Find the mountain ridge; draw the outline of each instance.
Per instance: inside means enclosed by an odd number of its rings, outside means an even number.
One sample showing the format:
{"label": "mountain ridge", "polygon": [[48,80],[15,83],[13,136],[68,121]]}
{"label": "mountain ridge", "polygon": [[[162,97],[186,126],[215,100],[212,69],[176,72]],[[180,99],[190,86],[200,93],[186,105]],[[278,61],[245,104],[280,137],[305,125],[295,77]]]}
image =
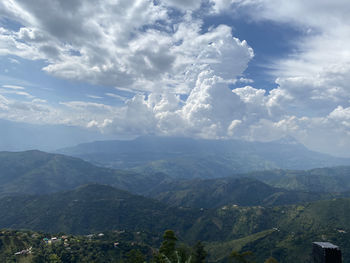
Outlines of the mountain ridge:
{"label": "mountain ridge", "polygon": [[344,165],[350,165],[350,159],[336,157],[308,150],[305,146],[290,138],[286,138],[272,142],[253,142],[234,140],[214,140],[196,139],[176,137],[177,138],[168,137],[146,136],[127,141],[100,141],[82,144],[72,147],[59,150],[56,152],[78,157],[100,166],[121,169],[126,169],[142,173],[149,173],[162,172],[173,178],[187,179],[192,178],[213,178],[224,177],[236,174],[262,170],[281,169],[303,170],[308,169]]}
{"label": "mountain ridge", "polygon": [[83,184],[92,183],[96,183],[112,185],[121,189],[133,192],[140,192],[147,187],[151,188],[155,182],[160,182],[167,179],[166,175],[160,173],[148,175],[142,175],[134,172],[118,170],[100,167],[97,167],[90,163],[75,157],[66,156],[59,154],[53,154],[35,150],[21,152],[0,152],[0,195],[21,193],[19,194],[42,194],[55,192],[72,189]]}

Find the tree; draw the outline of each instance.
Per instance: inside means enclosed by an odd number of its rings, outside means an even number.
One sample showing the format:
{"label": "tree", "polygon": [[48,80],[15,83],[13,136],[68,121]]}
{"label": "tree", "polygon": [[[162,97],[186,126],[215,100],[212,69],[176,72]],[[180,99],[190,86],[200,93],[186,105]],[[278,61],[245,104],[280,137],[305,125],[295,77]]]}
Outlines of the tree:
{"label": "tree", "polygon": [[253,253],[252,251],[248,251],[240,253],[236,251],[234,251],[230,254],[229,258],[231,259],[231,262],[238,263],[254,263],[253,259]]}
{"label": "tree", "polygon": [[186,245],[182,243],[181,244],[177,246],[176,251],[177,258],[177,262],[182,263],[188,263],[192,262],[191,259],[192,258],[191,251],[192,253],[191,248]]}
{"label": "tree", "polygon": [[161,254],[162,254],[167,257],[170,261],[175,262],[177,258],[176,255],[175,251],[177,239],[173,230],[166,230],[164,233],[163,237],[163,241],[160,247],[159,252]]}
{"label": "tree", "polygon": [[269,259],[266,259],[264,263],[278,263],[278,262],[275,258],[271,257],[267,258]]}
{"label": "tree", "polygon": [[207,253],[204,249],[204,245],[199,241],[198,241],[193,248],[193,251],[192,256],[191,263],[204,263],[207,255]]}
{"label": "tree", "polygon": [[136,249],[134,249],[130,251],[126,254],[126,262],[129,263],[142,263],[146,261],[146,259],[144,255],[138,250]]}
{"label": "tree", "polygon": [[49,257],[49,262],[52,263],[61,263],[62,262],[58,256],[57,254],[51,254]]}

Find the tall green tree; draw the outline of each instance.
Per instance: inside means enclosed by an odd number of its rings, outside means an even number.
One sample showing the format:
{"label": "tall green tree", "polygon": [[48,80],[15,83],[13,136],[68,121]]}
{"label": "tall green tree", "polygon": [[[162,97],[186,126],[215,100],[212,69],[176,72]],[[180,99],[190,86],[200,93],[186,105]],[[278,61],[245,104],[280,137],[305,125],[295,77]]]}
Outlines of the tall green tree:
{"label": "tall green tree", "polygon": [[139,251],[141,250],[133,249],[127,253],[126,256],[126,262],[129,263],[142,263],[146,261],[146,260],[145,256]]}
{"label": "tall green tree", "polygon": [[176,262],[177,258],[176,253],[176,245],[177,239],[173,230],[166,230],[164,233],[163,237],[163,241],[160,247],[159,252],[161,254],[165,256],[172,262]]}
{"label": "tall green tree", "polygon": [[264,263],[278,263],[278,262],[275,258],[271,257],[267,258],[269,259],[266,259]]}
{"label": "tall green tree", "polygon": [[229,257],[231,262],[236,263],[254,263],[255,261],[253,260],[254,256],[252,251],[248,251],[240,253],[237,251],[232,251]]}
{"label": "tall green tree", "polygon": [[191,263],[204,263],[207,255],[207,253],[204,248],[204,245],[199,241],[198,241],[193,248],[192,256],[191,261]]}
{"label": "tall green tree", "polygon": [[191,260],[192,256],[192,252],[191,248],[186,245],[183,242],[176,247],[176,253],[178,260],[179,263],[188,263],[192,262]]}

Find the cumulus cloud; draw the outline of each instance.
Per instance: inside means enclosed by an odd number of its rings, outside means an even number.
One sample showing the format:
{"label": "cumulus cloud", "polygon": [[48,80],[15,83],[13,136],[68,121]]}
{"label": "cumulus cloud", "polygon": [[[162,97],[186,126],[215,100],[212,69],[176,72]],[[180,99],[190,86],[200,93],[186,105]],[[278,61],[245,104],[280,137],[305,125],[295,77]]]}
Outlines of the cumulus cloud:
{"label": "cumulus cloud", "polygon": [[[258,23],[262,21],[269,21],[286,24],[293,27],[301,32],[300,38],[290,40],[294,48],[288,56],[273,61],[267,66],[276,80],[277,87],[266,93],[264,97],[252,95],[257,105],[263,105],[268,115],[259,115],[260,120],[251,124],[247,130],[248,138],[262,140],[273,139],[286,134],[293,135],[311,148],[326,151],[333,148],[332,154],[337,154],[337,149],[345,155],[349,139],[349,129],[347,117],[349,113],[350,99],[349,79],[350,73],[350,50],[349,46],[350,38],[349,30],[350,20],[349,16],[350,6],[347,0],[323,1],[312,0],[307,2],[300,0],[293,1],[283,0],[212,0],[214,12],[231,12],[245,16]],[[234,90],[248,104],[251,97],[248,88]],[[327,138],[328,143],[323,139]]]}
{"label": "cumulus cloud", "polygon": [[195,83],[198,73],[208,66],[227,79],[233,79],[237,74],[241,74],[253,54],[252,49],[244,42],[232,37],[231,28],[222,25],[203,34],[200,20],[194,20],[190,14],[185,14],[183,19],[172,20],[168,15],[168,5],[175,5],[181,7],[199,8],[200,1],[165,1],[158,5],[151,1],[78,1],[74,1],[70,4],[64,4],[60,1],[43,2],[23,1],[3,1],[2,6],[4,15],[21,23],[22,27],[18,31],[2,28],[0,36],[0,54],[11,54],[30,59],[44,59],[49,64],[42,69],[57,77],[83,81],[87,81],[94,84],[121,87],[152,92],[156,89],[175,88],[177,92],[188,93]]}
{"label": "cumulus cloud", "polygon": [[[155,134],[178,135],[189,135],[210,138],[224,138],[228,136],[238,136],[239,131],[238,127],[244,122],[251,120],[251,112],[248,108],[253,107],[245,103],[236,93],[231,90],[222,78],[216,75],[212,69],[199,73],[195,86],[185,100],[181,100],[180,96],[174,93],[153,93],[147,96],[141,95],[140,94],[127,101],[125,106],[118,117],[107,120],[109,121],[94,122],[95,126],[108,131],[114,131],[141,134],[150,133]],[[256,91],[257,95],[261,92]],[[260,111],[256,108],[256,112]]]}
{"label": "cumulus cloud", "polygon": [[288,23],[304,33],[299,39],[293,40],[294,50],[289,56],[276,60],[269,66],[272,70],[272,74],[277,78],[276,82],[280,91],[272,93],[285,95],[284,103],[288,101],[288,111],[298,116],[305,114],[313,116],[324,116],[337,106],[348,107],[350,99],[350,93],[348,88],[350,68],[350,50],[349,46],[350,38],[349,29],[350,19],[347,14],[350,10],[350,6],[347,0],[323,1],[312,0],[307,2],[300,0],[293,1],[281,0],[266,1],[262,0],[234,0],[231,6],[232,10],[239,10],[246,13],[254,20],[268,20],[280,23]]}
{"label": "cumulus cloud", "polygon": [[50,106],[46,105],[44,101],[36,99],[29,101],[23,101],[14,99],[10,99],[0,94],[0,118],[5,119],[25,122],[36,123],[56,123],[59,118],[56,110]]}
{"label": "cumulus cloud", "polygon": [[[203,30],[201,20],[193,18],[191,13],[186,12],[176,19],[169,16],[169,6],[183,10],[188,9],[194,10],[200,7],[201,1],[163,1],[156,5],[153,1],[94,1],[90,3],[80,1],[64,4],[60,1],[41,2],[40,6],[32,1],[20,1],[3,2],[3,11],[6,16],[23,24],[18,31],[2,29],[4,52],[29,59],[44,59],[48,64],[42,69],[55,76],[75,80],[85,81],[95,84],[116,87],[120,90],[136,92],[135,96],[128,100],[112,92],[106,92],[104,95],[126,101],[125,105],[113,107],[105,104],[79,101],[60,102],[60,106],[76,112],[69,117],[76,120],[74,116],[80,116],[78,123],[86,122],[89,127],[97,127],[104,131],[139,134],[147,133],[180,134],[207,137],[225,137],[228,132],[232,135],[245,113],[245,104],[236,93],[232,92],[228,85],[240,79],[245,80],[242,74],[255,54],[246,41],[233,37],[230,26],[222,25]],[[182,100],[180,94],[186,95]]]}
{"label": "cumulus cloud", "polygon": [[194,10],[198,9],[201,5],[201,1],[199,0],[163,0],[163,3],[172,7],[174,7],[183,11]]}
{"label": "cumulus cloud", "polygon": [[[349,139],[350,78],[349,17],[350,6],[346,0],[322,1],[255,0],[163,1],[122,0],[64,1],[5,0],[0,3],[0,15],[19,24],[19,28],[0,28],[0,55],[12,55],[31,60],[42,60],[46,65],[43,70],[56,77],[86,82],[111,88],[110,92],[103,92],[104,96],[116,99],[115,105],[104,104],[101,95],[83,95],[93,99],[100,99],[98,103],[82,101],[63,101],[56,107],[37,99],[20,87],[7,85],[0,90],[0,117],[38,122],[75,124],[117,134],[156,134],[198,136],[208,138],[243,138],[249,140],[272,140],[290,134],[314,149],[329,150],[333,144],[345,154]],[[200,14],[193,15],[204,5],[213,12],[209,15],[231,12],[245,16],[258,23],[267,20],[279,23],[287,23],[303,33],[301,37],[293,41],[294,49],[290,55],[274,61],[267,66],[276,78],[276,86],[268,91],[254,86],[254,81],[245,77],[244,72],[255,53],[246,41],[233,37],[231,27],[224,25],[204,28]],[[27,101],[4,97],[11,93],[25,97]],[[230,90],[231,83],[242,86]],[[324,142],[324,137],[331,138],[329,144]],[[127,92],[129,97],[121,96]]]}

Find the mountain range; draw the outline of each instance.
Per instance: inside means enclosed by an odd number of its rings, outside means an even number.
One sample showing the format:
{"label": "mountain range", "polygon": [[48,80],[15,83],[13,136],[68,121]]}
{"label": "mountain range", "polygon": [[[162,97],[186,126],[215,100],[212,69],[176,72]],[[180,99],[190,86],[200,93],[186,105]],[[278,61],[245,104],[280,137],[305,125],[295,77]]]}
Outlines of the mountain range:
{"label": "mountain range", "polygon": [[0,227],[5,228],[20,229],[24,228],[44,231],[49,232],[62,232],[80,234],[86,234],[99,232],[108,230],[125,229],[131,231],[140,231],[146,229],[151,232],[157,232],[161,233],[168,228],[186,229],[186,225],[191,223],[188,220],[191,216],[192,211],[169,208],[165,205],[157,201],[140,196],[134,195],[122,190],[116,189],[110,186],[95,184],[87,184],[79,187],[73,190],[37,196],[38,195],[21,195],[4,197],[0,199],[0,211],[7,211],[0,217]]}
{"label": "mountain range", "polygon": [[271,186],[253,178],[244,177],[240,178],[228,177],[227,178],[209,179],[205,180],[197,179],[181,181],[165,182],[152,189],[147,195],[171,206],[191,207],[202,208],[217,208],[233,204],[241,206],[271,206],[301,203],[350,195],[347,193],[338,194],[328,193],[310,192],[294,190],[288,190]]}
{"label": "mountain range", "polygon": [[224,178],[206,179],[176,180],[162,173],[146,174],[101,167],[96,166],[80,159],[59,154],[54,154],[37,151],[26,151],[24,152],[0,152],[0,196],[24,194],[31,195],[40,195],[70,190],[85,184],[94,183],[109,185],[135,194],[139,194],[156,199],[171,205],[205,208],[219,207],[227,204],[250,205],[275,205],[297,203],[317,200],[339,196],[339,192],[345,197],[350,190],[350,184],[346,184],[350,176],[350,167],[326,168],[304,171],[277,170],[261,172],[253,172],[246,174],[239,174]]}
{"label": "mountain range", "polygon": [[212,140],[185,138],[175,138],[151,136],[146,136],[127,141],[99,141],[81,144],[74,147],[61,149],[56,152],[68,155],[78,157],[98,165],[112,168],[132,170],[144,174],[149,174],[161,172],[173,178],[187,179],[192,178],[216,178],[230,176],[234,174],[273,169],[293,169],[299,170],[346,165],[350,165],[350,159],[336,157],[311,151],[292,138],[284,138],[278,141],[268,142],[252,142],[236,140]]}
{"label": "mountain range", "polygon": [[[24,152],[0,152],[0,211],[3,211],[0,220],[0,228],[25,229],[53,232],[60,232],[84,234],[118,230],[135,231],[148,231],[160,234],[166,229],[173,229],[182,240],[192,244],[197,240],[202,240],[209,253],[209,262],[225,261],[227,256],[233,249],[243,251],[252,250],[261,262],[271,255],[281,262],[307,262],[310,256],[308,247],[312,241],[329,241],[345,248],[350,246],[350,199],[341,197],[348,197],[349,185],[349,167],[345,166],[297,171],[280,169],[267,171],[236,174],[221,178],[180,180],[162,173],[150,174],[99,167],[78,158],[36,151]],[[345,249],[343,253],[346,259],[350,259],[350,253]]]}
{"label": "mountain range", "polygon": [[[140,231],[147,230],[151,232],[161,233],[166,229],[173,229],[181,239],[191,244],[197,240],[202,240],[209,253],[210,262],[216,262],[225,259],[232,250],[254,251],[259,263],[271,255],[283,262],[308,262],[311,251],[311,243],[316,240],[320,241],[324,240],[333,242],[342,247],[350,247],[350,199],[325,200],[301,205],[277,206],[273,207],[251,206],[250,207],[228,206],[217,209],[209,210],[169,207],[159,202],[118,190],[108,186],[92,184],[79,187],[74,190],[46,195],[36,196],[13,196],[0,198],[0,210],[5,211],[0,219],[0,228],[28,229],[52,232],[60,232],[86,234],[104,231]],[[350,253],[345,248],[343,251],[344,258],[349,259]]]}
{"label": "mountain range", "polygon": [[166,180],[167,176],[159,173],[145,175],[132,172],[111,169],[98,167],[80,159],[58,154],[51,154],[35,150],[21,152],[0,152],[0,195],[19,194],[43,194],[72,189],[84,184],[93,183],[108,184],[128,191],[140,193],[146,189],[151,189],[155,184]]}

